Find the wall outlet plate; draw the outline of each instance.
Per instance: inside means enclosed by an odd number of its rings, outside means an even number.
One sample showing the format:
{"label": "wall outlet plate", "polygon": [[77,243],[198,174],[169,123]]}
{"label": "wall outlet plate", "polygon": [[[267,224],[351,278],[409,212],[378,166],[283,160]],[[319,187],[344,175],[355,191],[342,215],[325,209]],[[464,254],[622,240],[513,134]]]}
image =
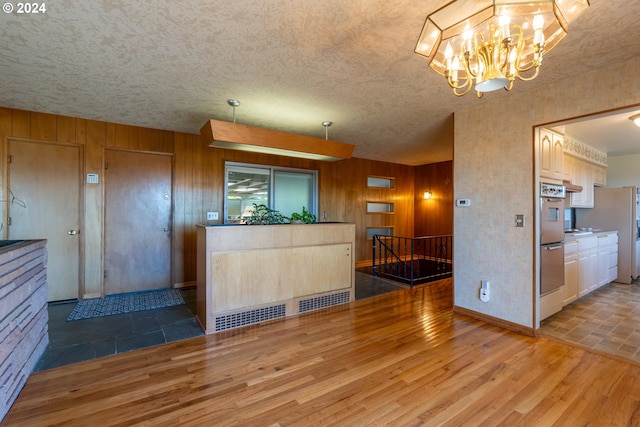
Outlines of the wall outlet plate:
{"label": "wall outlet plate", "polygon": [[462,199],[457,199],[456,202],[456,206],[461,207],[467,207],[471,205],[471,200],[469,199],[464,198]]}
{"label": "wall outlet plate", "polygon": [[489,301],[490,297],[490,294],[489,289],[485,289],[483,288],[481,289],[480,290],[480,300],[485,303]]}

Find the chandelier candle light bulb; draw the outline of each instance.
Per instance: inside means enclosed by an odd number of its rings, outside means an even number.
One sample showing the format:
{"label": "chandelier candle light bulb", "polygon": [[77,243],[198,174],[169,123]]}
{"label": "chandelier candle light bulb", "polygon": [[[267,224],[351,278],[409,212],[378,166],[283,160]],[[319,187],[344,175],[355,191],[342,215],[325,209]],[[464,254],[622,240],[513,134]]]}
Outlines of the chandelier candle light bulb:
{"label": "chandelier candle light bulb", "polygon": [[484,93],[502,88],[511,90],[516,79],[525,81],[534,79],[538,74],[544,54],[548,52],[567,34],[568,24],[589,7],[589,0],[452,0],[428,15],[414,52],[426,57],[431,68],[444,76],[456,96],[463,96],[474,88],[480,98]]}

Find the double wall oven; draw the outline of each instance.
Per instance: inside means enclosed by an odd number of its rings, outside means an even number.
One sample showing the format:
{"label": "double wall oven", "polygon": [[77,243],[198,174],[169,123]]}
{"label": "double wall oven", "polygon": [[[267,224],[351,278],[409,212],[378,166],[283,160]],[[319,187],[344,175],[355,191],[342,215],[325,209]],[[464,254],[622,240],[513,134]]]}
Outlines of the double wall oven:
{"label": "double wall oven", "polygon": [[542,182],[540,189],[540,207],[541,211],[540,230],[540,295],[543,296],[556,290],[564,285],[564,209],[565,187],[560,184],[548,183]]}

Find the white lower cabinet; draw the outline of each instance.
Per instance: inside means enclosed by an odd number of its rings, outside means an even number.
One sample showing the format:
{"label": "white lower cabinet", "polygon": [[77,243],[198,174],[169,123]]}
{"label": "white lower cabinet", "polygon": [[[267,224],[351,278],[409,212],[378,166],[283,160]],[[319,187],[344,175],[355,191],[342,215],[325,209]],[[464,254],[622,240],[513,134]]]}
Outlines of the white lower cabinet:
{"label": "white lower cabinet", "polygon": [[598,276],[597,277],[598,265],[598,252],[597,243],[598,241],[596,237],[590,236],[578,240],[578,297],[581,297],[594,290],[597,286]]}
{"label": "white lower cabinet", "polygon": [[597,287],[603,286],[611,281],[608,280],[609,274],[609,242],[610,238],[609,235],[598,236],[598,273]]}
{"label": "white lower cabinet", "polygon": [[578,297],[578,245],[576,241],[565,243],[565,259],[564,268],[565,280],[563,306],[575,301]]}
{"label": "white lower cabinet", "polygon": [[614,281],[618,276],[618,234],[616,233],[611,236],[608,258],[609,261],[607,266],[608,270],[608,274],[607,283]]}
{"label": "white lower cabinet", "polygon": [[595,234],[578,238],[574,241],[565,242],[565,285],[564,306],[585,295],[611,282],[617,278],[618,255],[618,232],[608,232]]}

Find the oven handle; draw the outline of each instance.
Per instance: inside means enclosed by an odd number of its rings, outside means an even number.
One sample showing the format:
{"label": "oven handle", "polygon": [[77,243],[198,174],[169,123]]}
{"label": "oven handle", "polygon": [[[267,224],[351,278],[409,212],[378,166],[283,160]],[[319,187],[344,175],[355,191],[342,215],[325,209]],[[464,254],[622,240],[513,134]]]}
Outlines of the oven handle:
{"label": "oven handle", "polygon": [[550,250],[549,251],[553,250],[562,249],[563,245],[561,243],[560,245],[554,246],[546,246],[542,247],[546,250]]}

